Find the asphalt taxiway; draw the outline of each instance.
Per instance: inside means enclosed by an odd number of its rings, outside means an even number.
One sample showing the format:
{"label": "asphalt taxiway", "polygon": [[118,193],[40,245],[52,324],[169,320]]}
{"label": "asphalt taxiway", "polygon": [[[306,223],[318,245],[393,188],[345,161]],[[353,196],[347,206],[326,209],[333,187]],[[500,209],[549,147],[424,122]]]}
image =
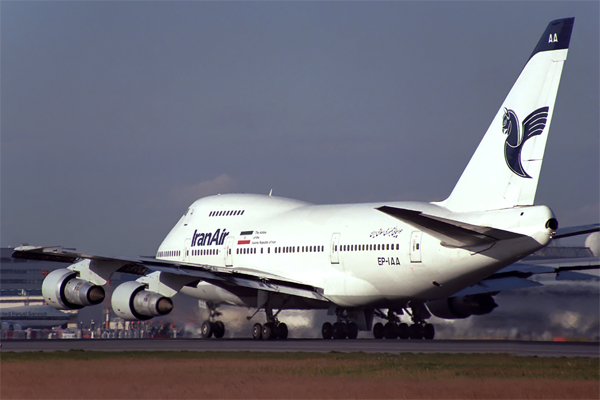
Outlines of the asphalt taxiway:
{"label": "asphalt taxiway", "polygon": [[87,339],[81,340],[66,339],[62,340],[3,340],[1,352],[54,351],[83,350],[88,351],[210,351],[218,352],[227,351],[288,352],[344,352],[389,353],[463,353],[471,354],[503,353],[521,356],[556,357],[583,357],[600,358],[600,342],[544,342],[488,340],[444,340],[422,341],[359,339],[353,340],[291,339],[285,340],[259,341],[248,339],[156,339],[152,340],[144,339]]}

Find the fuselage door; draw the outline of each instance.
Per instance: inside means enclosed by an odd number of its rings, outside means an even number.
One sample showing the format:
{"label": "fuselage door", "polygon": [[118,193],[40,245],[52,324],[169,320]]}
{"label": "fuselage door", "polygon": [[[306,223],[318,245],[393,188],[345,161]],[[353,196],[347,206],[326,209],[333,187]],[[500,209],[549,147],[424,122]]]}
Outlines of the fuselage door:
{"label": "fuselage door", "polygon": [[234,237],[232,236],[227,236],[225,242],[225,266],[230,267],[234,266],[233,265],[233,257]]}
{"label": "fuselage door", "polygon": [[183,260],[184,262],[188,262],[190,259],[190,253],[189,255],[190,249],[191,239],[186,239],[184,244],[183,253]]}
{"label": "fuselage door", "polygon": [[421,263],[421,245],[422,231],[413,231],[411,235],[410,248],[410,261],[413,263]]}
{"label": "fuselage door", "polygon": [[339,249],[340,233],[335,233],[332,235],[331,244],[330,255],[332,264],[339,264]]}

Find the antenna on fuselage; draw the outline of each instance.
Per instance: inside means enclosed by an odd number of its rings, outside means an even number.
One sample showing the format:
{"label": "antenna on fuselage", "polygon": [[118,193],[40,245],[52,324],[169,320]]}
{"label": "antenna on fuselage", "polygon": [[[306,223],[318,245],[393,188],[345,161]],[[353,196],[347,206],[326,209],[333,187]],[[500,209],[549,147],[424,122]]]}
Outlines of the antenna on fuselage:
{"label": "antenna on fuselage", "polygon": [[271,189],[269,193],[269,197],[273,196],[272,195],[273,189]]}

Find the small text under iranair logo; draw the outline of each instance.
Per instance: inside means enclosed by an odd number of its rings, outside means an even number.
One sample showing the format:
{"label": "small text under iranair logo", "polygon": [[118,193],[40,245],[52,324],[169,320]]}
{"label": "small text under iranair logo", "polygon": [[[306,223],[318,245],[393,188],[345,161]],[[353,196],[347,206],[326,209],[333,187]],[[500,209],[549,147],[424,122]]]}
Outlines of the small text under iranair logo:
{"label": "small text under iranair logo", "polygon": [[502,131],[507,137],[505,141],[504,148],[505,161],[511,171],[520,177],[525,178],[531,178],[524,169],[522,164],[521,153],[524,145],[527,140],[542,133],[545,127],[548,117],[549,111],[549,107],[541,107],[531,113],[526,117],[521,126],[517,116],[513,110],[505,108],[504,115],[502,122]]}
{"label": "small text under iranair logo", "polygon": [[196,229],[193,235],[191,243],[191,247],[201,246],[218,245],[222,245],[229,234],[224,227],[223,231],[222,229],[217,229],[212,233],[209,232],[205,233],[199,233]]}

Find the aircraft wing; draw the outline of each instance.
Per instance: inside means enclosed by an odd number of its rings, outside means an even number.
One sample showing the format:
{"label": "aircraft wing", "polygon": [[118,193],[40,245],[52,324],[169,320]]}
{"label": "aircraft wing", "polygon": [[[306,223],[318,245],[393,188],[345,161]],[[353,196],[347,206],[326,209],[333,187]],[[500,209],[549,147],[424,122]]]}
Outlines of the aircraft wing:
{"label": "aircraft wing", "polygon": [[514,263],[502,269],[485,279],[453,295],[455,297],[478,294],[496,294],[500,291],[525,288],[544,285],[542,283],[527,279],[536,276],[545,276],[554,277],[556,281],[600,280],[599,276],[575,271],[590,270],[598,270],[600,267],[600,257],[591,257],[589,258],[576,258],[529,260]]}
{"label": "aircraft wing", "polygon": [[116,272],[145,276],[155,272],[159,272],[185,280],[187,285],[195,285],[201,280],[223,288],[242,287],[290,295],[328,302],[329,300],[323,296],[323,289],[292,280],[276,275],[248,268],[233,268],[194,264],[176,261],[162,260],[151,257],[141,257],[137,258],[100,256],[55,246],[47,247],[24,246],[15,248],[12,257],[16,258],[70,263],[72,264],[82,260],[90,260],[113,265]]}

